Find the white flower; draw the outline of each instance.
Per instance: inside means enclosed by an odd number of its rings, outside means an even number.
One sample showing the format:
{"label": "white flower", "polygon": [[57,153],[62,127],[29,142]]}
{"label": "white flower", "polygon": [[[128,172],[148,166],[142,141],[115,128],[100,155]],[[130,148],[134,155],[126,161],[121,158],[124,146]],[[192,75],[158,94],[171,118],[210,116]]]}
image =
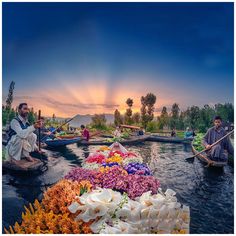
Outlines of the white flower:
{"label": "white flower", "polygon": [[88,169],[95,170],[101,167],[101,165],[97,163],[85,163],[83,166],[84,169]]}
{"label": "white flower", "polygon": [[120,230],[114,227],[112,227],[108,225],[106,225],[106,227],[99,232],[102,234],[117,234],[121,233]]}
{"label": "white flower", "polygon": [[139,202],[129,199],[128,203],[124,204],[122,208],[117,211],[117,214],[116,212],[117,217],[121,217],[122,219],[126,219],[127,222],[136,222],[140,220],[141,214],[142,205]]}
{"label": "white flower", "polygon": [[175,196],[176,194],[176,192],[171,189],[167,189],[165,193],[166,196]]}
{"label": "white flower", "polygon": [[124,234],[130,234],[135,233],[135,228],[132,227],[129,223],[119,220],[117,224],[114,225],[114,229],[115,228],[119,230],[119,233]]}
{"label": "white flower", "polygon": [[95,232],[96,234],[100,232],[101,230],[102,225],[105,224],[106,219],[107,218],[103,217],[101,218],[97,221],[93,222],[90,226],[90,228],[94,234]]}
{"label": "white flower", "polygon": [[96,219],[97,217],[106,215],[109,209],[105,206],[101,204],[95,204],[91,205],[88,205],[84,206],[84,209],[87,209],[81,213],[77,216],[77,219],[81,219],[85,222],[87,222],[91,220],[92,219]]}
{"label": "white flower", "polygon": [[72,213],[76,213],[81,205],[76,202],[73,202],[68,208],[68,210]]}

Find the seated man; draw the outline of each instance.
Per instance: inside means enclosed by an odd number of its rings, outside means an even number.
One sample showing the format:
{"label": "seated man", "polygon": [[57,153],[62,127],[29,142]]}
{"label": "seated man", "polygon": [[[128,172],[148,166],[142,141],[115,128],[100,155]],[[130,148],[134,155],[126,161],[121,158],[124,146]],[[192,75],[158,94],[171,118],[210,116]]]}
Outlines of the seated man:
{"label": "seated man", "polygon": [[81,125],[82,133],[82,137],[84,140],[89,141],[90,135],[89,130],[85,128],[87,127],[83,126],[85,125]]}
{"label": "seated man", "polygon": [[145,132],[144,128],[140,127],[140,129],[138,131],[137,135],[140,136],[145,134]]}
{"label": "seated man", "polygon": [[18,108],[18,113],[19,115],[12,120],[10,124],[10,127],[8,133],[8,140],[6,148],[6,155],[8,160],[14,161],[18,161],[24,158],[29,161],[33,161],[32,157],[30,156],[30,152],[32,152],[38,150],[36,143],[37,138],[36,134],[33,133],[36,129],[41,127],[41,121],[37,121],[34,125],[30,125],[27,119],[29,113],[29,109],[27,104],[25,103],[21,103]]}
{"label": "seated man", "polygon": [[228,156],[226,150],[231,154],[233,155],[234,151],[234,149],[229,138],[230,137],[227,137],[220,142],[220,143],[216,145],[211,148],[211,145],[221,138],[227,134],[227,133],[223,127],[222,126],[222,120],[220,116],[216,116],[214,119],[214,127],[210,128],[205,135],[202,141],[203,145],[208,149],[207,154],[210,159],[216,161],[226,161]]}
{"label": "seated man", "polygon": [[190,131],[189,127],[187,127],[186,132],[184,134],[184,138],[189,138],[189,139],[193,138],[193,133],[194,132]]}

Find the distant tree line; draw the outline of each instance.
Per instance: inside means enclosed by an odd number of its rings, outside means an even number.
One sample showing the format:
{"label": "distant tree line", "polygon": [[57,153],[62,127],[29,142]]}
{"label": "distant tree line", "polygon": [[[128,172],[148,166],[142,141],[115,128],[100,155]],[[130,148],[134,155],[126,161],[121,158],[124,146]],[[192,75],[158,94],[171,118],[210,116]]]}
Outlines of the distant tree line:
{"label": "distant tree line", "polygon": [[202,107],[194,106],[189,107],[185,110],[182,111],[177,103],[174,103],[171,108],[170,112],[168,112],[167,107],[163,107],[160,115],[154,118],[154,105],[156,101],[156,96],[152,94],[149,94],[141,98],[141,106],[140,113],[138,112],[132,114],[131,105],[123,116],[116,108],[114,115],[114,122],[116,126],[122,124],[133,124],[143,126],[146,130],[151,132],[165,129],[169,130],[175,128],[178,130],[183,130],[188,127],[197,130],[201,132],[205,132],[208,128],[212,126],[212,122],[215,115],[220,115],[224,122],[234,123],[234,108],[233,104],[229,103],[222,104],[218,103],[213,106],[207,105],[207,104]]}
{"label": "distant tree line", "polygon": [[229,103],[222,104],[218,103],[213,106],[205,105],[202,108],[197,106],[192,106],[181,112],[179,106],[176,102],[172,106],[170,113],[167,112],[167,108],[163,106],[160,116],[157,117],[157,124],[159,129],[167,128],[171,129],[175,128],[181,130],[185,129],[187,127],[197,130],[201,132],[205,132],[208,128],[212,126],[213,119],[215,115],[221,116],[224,122],[234,122],[234,109],[233,104]]}

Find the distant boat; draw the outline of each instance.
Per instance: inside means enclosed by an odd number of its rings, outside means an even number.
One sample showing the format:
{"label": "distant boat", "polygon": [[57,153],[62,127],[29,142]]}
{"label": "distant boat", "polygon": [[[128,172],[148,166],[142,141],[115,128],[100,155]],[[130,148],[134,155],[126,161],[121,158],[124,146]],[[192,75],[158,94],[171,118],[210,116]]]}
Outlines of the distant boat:
{"label": "distant boat", "polygon": [[49,139],[44,142],[48,145],[46,146],[53,147],[60,147],[65,146],[67,145],[76,143],[80,141],[82,139],[79,137],[75,137],[77,138],[61,139],[55,139],[53,140]]}
{"label": "distant boat", "polygon": [[[132,137],[128,139],[125,139],[118,142],[125,145],[126,144],[133,144],[143,142],[147,140],[149,136],[150,135],[141,135],[143,136],[138,136]],[[80,140],[82,141],[78,142],[78,145],[87,145],[85,146],[90,145],[110,145],[115,142],[112,142],[114,141],[109,142],[105,140],[96,140],[90,141]]]}
{"label": "distant boat", "polygon": [[172,137],[162,136],[156,135],[152,135],[148,137],[147,140],[148,141],[164,142],[173,143],[181,143],[190,144],[192,142],[193,138],[186,138]]}

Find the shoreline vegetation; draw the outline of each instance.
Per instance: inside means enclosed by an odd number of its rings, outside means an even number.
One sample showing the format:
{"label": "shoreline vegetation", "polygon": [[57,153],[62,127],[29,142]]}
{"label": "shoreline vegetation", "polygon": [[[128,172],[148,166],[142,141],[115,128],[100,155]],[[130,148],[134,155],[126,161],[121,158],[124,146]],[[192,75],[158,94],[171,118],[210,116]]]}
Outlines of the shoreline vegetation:
{"label": "shoreline vegetation", "polygon": [[[108,123],[105,117],[105,114],[94,114],[91,119],[90,123],[86,125],[91,131],[106,131],[108,134],[115,130],[116,126],[123,125],[132,125],[145,128],[146,132],[157,133],[166,133],[171,132],[172,128],[176,128],[177,132],[177,136],[182,137],[183,133],[181,131],[185,130],[188,127],[202,133],[206,132],[208,128],[212,127],[212,119],[216,114],[222,117],[225,125],[229,126],[233,123],[234,119],[234,106],[230,103],[220,104],[216,104],[213,106],[205,105],[201,108],[197,106],[193,106],[184,111],[180,111],[179,104],[173,104],[170,112],[167,112],[167,108],[164,106],[160,115],[154,117],[154,113],[149,118],[145,117],[151,115],[145,115],[142,117],[141,113],[137,112],[133,114],[131,108],[128,108],[128,113],[122,114],[117,110],[115,110],[114,115],[114,123]],[[2,106],[2,116],[3,128],[17,115],[17,109],[6,107],[8,106]],[[56,118],[54,113],[51,118],[45,118],[45,126],[48,127],[52,126],[56,128],[62,124],[68,119]],[[31,108],[28,118],[29,122],[32,123],[36,121],[37,116],[37,112],[35,112],[34,108]],[[62,128],[65,130],[74,129],[78,129],[69,125],[64,125]]]}

